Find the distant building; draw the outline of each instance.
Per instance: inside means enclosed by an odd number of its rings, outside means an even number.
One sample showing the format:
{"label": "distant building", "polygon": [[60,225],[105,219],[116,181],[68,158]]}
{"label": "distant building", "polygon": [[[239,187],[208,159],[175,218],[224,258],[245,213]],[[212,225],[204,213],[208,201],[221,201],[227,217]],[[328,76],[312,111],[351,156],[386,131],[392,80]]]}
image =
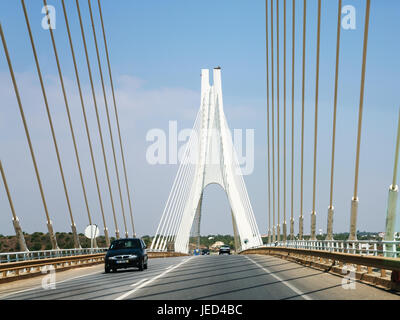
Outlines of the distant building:
{"label": "distant building", "polygon": [[212,249],[216,249],[222,246],[223,244],[224,246],[224,242],[220,241],[215,242],[214,244],[212,244],[210,248]]}

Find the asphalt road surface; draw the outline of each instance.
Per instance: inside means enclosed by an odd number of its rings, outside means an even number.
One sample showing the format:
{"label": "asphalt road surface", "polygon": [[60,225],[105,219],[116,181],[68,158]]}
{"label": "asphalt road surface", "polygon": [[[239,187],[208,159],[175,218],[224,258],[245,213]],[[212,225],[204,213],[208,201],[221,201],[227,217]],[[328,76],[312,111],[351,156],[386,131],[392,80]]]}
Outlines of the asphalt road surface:
{"label": "asphalt road surface", "polygon": [[101,299],[112,300],[142,299],[147,300],[189,300],[193,299],[216,300],[279,300],[283,299],[310,300],[330,300],[365,299],[400,300],[400,295],[357,282],[354,289],[346,289],[341,285],[344,278],[273,257],[258,255],[234,255],[214,256],[205,256],[179,257],[173,258],[149,259],[149,268],[144,271],[138,271],[134,269],[121,270],[116,273],[104,274],[104,265],[75,269],[62,272],[56,274],[54,288],[43,289],[42,282],[46,283],[44,276],[0,285],[0,300],[27,300],[37,299],[52,300],[59,299],[76,300],[97,300]]}

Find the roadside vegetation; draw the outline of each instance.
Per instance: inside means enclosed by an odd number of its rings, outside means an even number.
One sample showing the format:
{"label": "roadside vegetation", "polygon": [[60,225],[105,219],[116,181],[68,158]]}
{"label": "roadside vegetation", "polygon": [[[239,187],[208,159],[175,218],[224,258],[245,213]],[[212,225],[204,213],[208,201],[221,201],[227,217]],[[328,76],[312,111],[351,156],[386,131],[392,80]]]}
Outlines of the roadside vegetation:
{"label": "roadside vegetation", "polygon": [[[51,250],[51,244],[48,233],[36,232],[31,234],[24,233],[26,243],[30,251],[45,250]],[[222,243],[234,248],[234,237],[231,235],[219,235],[209,235],[200,237],[200,248],[211,248],[216,243]],[[20,249],[16,236],[5,236],[0,234],[0,252],[18,252]],[[56,236],[58,244],[61,249],[70,249],[74,248],[73,238],[72,233],[61,232],[57,232]],[[383,240],[379,237],[379,233],[369,232],[358,232],[358,240]],[[89,248],[91,244],[89,239],[86,238],[83,234],[79,234],[80,243],[83,248]],[[349,235],[348,233],[339,233],[334,235],[334,240],[347,240]],[[148,235],[141,237],[149,249],[150,248],[153,237]],[[106,244],[104,236],[98,236],[97,241],[98,247],[105,247]],[[190,237],[190,248],[193,248],[197,247],[197,237]],[[324,240],[326,236],[325,234],[316,236],[318,240]],[[268,237],[263,237],[263,242],[268,243]],[[311,238],[305,234],[304,239],[307,240]],[[112,242],[115,238],[111,237]]]}

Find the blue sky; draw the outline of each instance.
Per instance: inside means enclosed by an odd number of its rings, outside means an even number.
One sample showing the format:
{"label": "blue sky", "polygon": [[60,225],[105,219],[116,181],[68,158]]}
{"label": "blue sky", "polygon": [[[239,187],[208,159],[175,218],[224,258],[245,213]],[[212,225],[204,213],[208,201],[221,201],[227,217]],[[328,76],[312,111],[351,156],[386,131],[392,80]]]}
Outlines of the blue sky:
{"label": "blue sky", "polygon": [[[225,110],[230,128],[255,129],[256,152],[254,174],[244,177],[261,233],[265,233],[267,226],[266,93],[265,38],[265,2],[257,0],[185,1],[181,0],[155,1],[102,0],[102,4],[121,116],[121,125],[133,198],[134,214],[138,234],[154,234],[177,169],[177,165],[151,166],[146,163],[145,154],[149,143],[145,141],[146,132],[153,128],[168,128],[168,120],[178,120],[178,128],[189,128],[193,124],[200,100],[200,69],[221,65]],[[371,7],[370,32],[367,65],[364,117],[360,169],[360,197],[359,230],[383,231],[385,221],[387,193],[393,169],[394,147],[399,99],[398,81],[400,72],[399,43],[396,39],[400,29],[400,4],[397,0],[373,1]],[[40,90],[20,1],[0,1],[0,19],[8,42],[42,175],[55,229],[60,232],[69,230],[66,206]],[[342,1],[355,6],[357,15],[357,30],[342,30],[338,112],[338,134],[334,205],[336,209],[335,231],[347,231],[354,178],[355,149],[358,111],[365,7],[365,0]],[[1,109],[0,114],[0,144],[1,156],[23,228],[27,231],[45,230],[44,215],[3,51],[0,50]],[[336,33],[337,1],[322,1],[322,21],[317,193],[317,229],[326,229],[326,214],[329,198],[330,153]],[[73,159],[73,151],[48,31],[41,29],[41,0],[26,0],[27,6],[57,130],[57,139],[64,141],[61,150],[66,159]],[[98,224],[102,225],[100,217],[71,59],[60,0],[49,0],[48,4],[56,6],[57,17],[55,35],[71,102],[71,109],[89,192],[89,198]],[[314,116],[317,0],[309,0],[307,9],[306,88],[305,196],[304,200],[305,230],[309,230],[309,215],[311,211],[313,130]],[[303,1],[296,1],[296,45],[295,116],[296,120],[295,175],[295,205],[296,231],[299,215],[299,171],[301,91],[301,69]],[[229,208],[222,189],[212,185],[205,191],[203,233],[232,233]],[[91,132],[95,137],[97,132],[76,11],[75,1],[66,1],[90,122]],[[65,162],[78,229],[82,231],[87,221],[75,161],[69,160]],[[86,0],[80,1],[104,130],[106,123]],[[287,78],[288,124],[291,116],[291,1],[287,1],[288,9]],[[0,191],[0,233],[12,234],[9,209],[4,192]],[[103,172],[103,195],[108,216],[109,229],[114,230]],[[92,1],[95,13],[97,36],[101,36],[96,1]],[[283,109],[283,59],[281,55],[281,105]],[[99,147],[96,154],[98,166],[103,167]],[[280,1],[281,27],[283,33],[283,1]],[[109,152],[109,165],[111,171],[111,148],[108,142],[106,147]],[[104,52],[101,48],[102,68],[106,68]],[[283,37],[280,37],[280,50],[283,51]],[[119,223],[122,230],[122,220],[119,213]]]}

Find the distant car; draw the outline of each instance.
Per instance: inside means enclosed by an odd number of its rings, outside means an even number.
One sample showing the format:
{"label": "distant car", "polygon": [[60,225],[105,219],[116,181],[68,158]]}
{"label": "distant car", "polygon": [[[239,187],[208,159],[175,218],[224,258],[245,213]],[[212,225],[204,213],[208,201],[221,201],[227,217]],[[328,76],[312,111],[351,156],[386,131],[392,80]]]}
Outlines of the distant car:
{"label": "distant car", "polygon": [[224,245],[220,247],[219,251],[219,255],[226,254],[230,254],[228,255],[232,254],[230,252],[230,247],[228,245]]}
{"label": "distant car", "polygon": [[198,256],[196,255],[200,255],[200,249],[194,249],[193,251],[193,255]]}
{"label": "distant car", "polygon": [[202,255],[210,255],[210,250],[208,249],[203,249],[202,251]]}
{"label": "distant car", "polygon": [[128,238],[126,239],[119,239],[112,242],[109,248],[105,257],[105,272],[108,273],[111,271],[115,272],[119,269],[123,269],[133,267],[137,267],[141,271],[148,268],[148,258],[146,250],[146,246],[144,242],[140,239],[136,238]]}

